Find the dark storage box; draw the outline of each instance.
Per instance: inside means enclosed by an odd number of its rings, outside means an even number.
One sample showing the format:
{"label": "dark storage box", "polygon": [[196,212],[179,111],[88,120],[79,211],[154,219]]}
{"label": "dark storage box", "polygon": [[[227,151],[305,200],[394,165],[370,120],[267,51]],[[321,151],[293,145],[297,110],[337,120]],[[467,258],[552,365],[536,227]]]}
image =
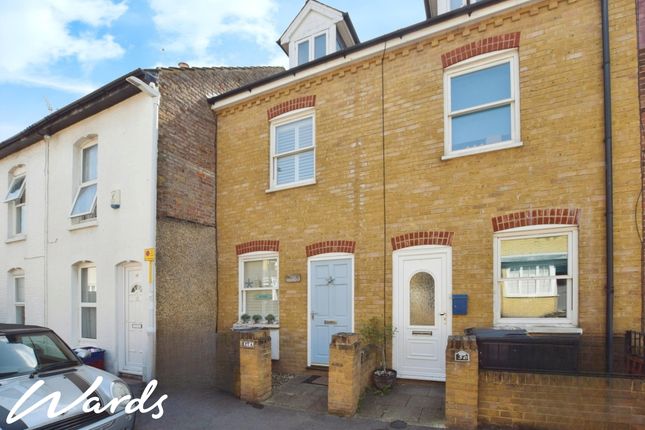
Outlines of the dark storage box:
{"label": "dark storage box", "polygon": [[482,369],[504,370],[576,372],[578,368],[578,357],[580,346],[580,335],[564,335],[560,334],[548,335],[544,334],[536,335],[530,335],[524,330],[498,330],[487,328],[470,328],[465,331],[467,335],[476,335],[479,352],[479,364]]}

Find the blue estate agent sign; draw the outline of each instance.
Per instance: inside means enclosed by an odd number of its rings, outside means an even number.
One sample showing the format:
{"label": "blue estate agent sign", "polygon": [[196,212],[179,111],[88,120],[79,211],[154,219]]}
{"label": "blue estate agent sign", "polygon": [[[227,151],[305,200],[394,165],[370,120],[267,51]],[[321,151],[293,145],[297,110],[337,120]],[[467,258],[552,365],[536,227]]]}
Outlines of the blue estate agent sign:
{"label": "blue estate agent sign", "polygon": [[272,294],[257,294],[255,297],[256,300],[271,300],[272,298]]}
{"label": "blue estate agent sign", "polygon": [[462,350],[461,350],[455,353],[455,361],[458,362],[470,362],[470,353]]}

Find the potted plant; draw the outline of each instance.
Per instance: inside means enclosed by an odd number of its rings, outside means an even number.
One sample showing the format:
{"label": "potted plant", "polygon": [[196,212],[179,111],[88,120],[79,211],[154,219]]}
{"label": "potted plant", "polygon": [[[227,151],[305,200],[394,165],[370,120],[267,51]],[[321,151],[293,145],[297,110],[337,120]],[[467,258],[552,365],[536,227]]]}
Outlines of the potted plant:
{"label": "potted plant", "polygon": [[373,371],[373,381],[375,386],[381,391],[386,390],[392,387],[396,381],[397,373],[396,371],[387,367],[385,348],[386,344],[391,341],[395,331],[391,325],[386,323],[381,319],[374,317],[361,327],[359,334],[364,344],[375,346],[380,356],[380,364],[378,368]]}
{"label": "potted plant", "polygon": [[265,319],[267,322],[267,324],[274,324],[276,319],[276,318],[273,314],[269,314],[267,315],[266,315]]}
{"label": "potted plant", "polygon": [[256,314],[252,316],[252,318],[255,324],[257,324],[262,320],[262,316],[258,314]]}
{"label": "potted plant", "polygon": [[240,318],[243,323],[246,324],[250,321],[251,317],[251,316],[245,313],[246,314],[242,314]]}

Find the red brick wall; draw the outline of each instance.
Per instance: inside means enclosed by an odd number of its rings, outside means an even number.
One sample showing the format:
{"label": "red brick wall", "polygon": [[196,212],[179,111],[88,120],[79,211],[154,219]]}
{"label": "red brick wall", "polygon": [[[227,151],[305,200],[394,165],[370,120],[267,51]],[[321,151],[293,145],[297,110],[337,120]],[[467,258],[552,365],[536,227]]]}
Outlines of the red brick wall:
{"label": "red brick wall", "polygon": [[215,382],[215,356],[217,303],[215,205],[215,141],[216,125],[215,118],[206,100],[208,96],[236,87],[280,70],[276,68],[194,68],[182,69],[172,68],[158,70],[161,98],[159,110],[157,224],[157,262],[156,266],[157,310],[157,337],[156,378],[168,385],[212,386]]}
{"label": "red brick wall", "polygon": [[159,218],[173,218],[210,226],[215,226],[215,175],[216,153],[215,145],[216,121],[207,101],[207,97],[227,91],[282,70],[274,67],[258,67],[254,68],[167,68],[159,70],[159,87],[162,94],[159,111],[157,213]]}

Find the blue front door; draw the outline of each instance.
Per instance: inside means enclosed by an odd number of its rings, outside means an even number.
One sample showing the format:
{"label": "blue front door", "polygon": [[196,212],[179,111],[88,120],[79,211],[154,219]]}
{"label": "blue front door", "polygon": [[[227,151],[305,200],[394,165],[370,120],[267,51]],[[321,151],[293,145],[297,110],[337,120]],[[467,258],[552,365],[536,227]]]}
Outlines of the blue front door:
{"label": "blue front door", "polygon": [[310,326],[311,365],[329,365],[329,347],[332,335],[341,332],[352,332],[352,290],[353,286],[352,271],[352,260],[347,258],[333,260],[313,261],[310,266],[311,273],[310,280],[311,307]]}

